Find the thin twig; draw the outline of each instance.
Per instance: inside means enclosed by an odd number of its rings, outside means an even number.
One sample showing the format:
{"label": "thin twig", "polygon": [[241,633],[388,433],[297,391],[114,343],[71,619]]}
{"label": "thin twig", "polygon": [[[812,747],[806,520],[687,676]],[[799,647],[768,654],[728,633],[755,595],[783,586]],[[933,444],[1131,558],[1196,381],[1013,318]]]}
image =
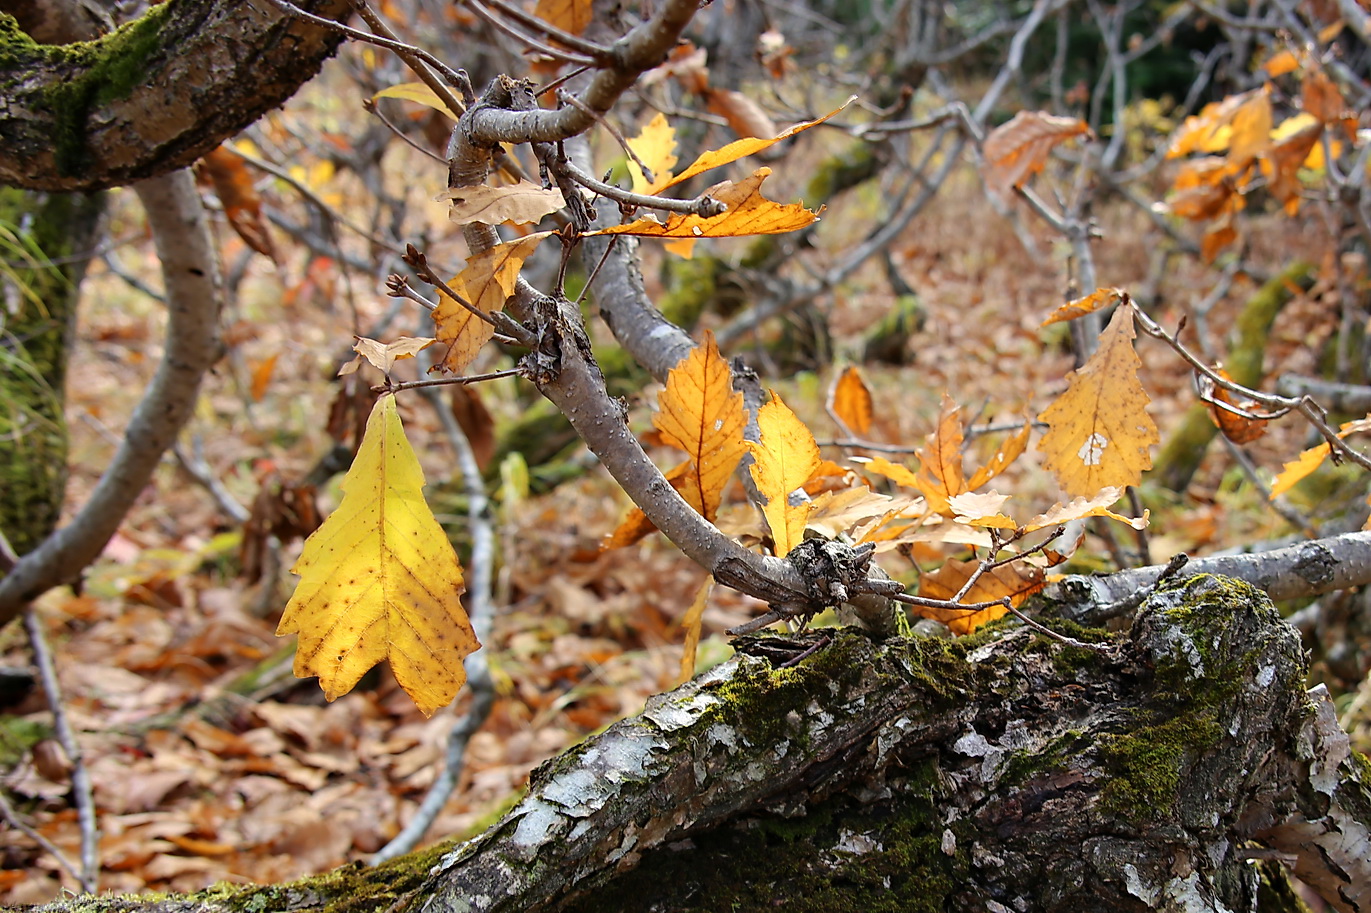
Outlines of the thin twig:
{"label": "thin twig", "polygon": [[221,510],[238,524],[246,523],[251,513],[234,497],[217,477],[203,456],[203,438],[196,434],[193,443],[193,450],[189,453],[179,441],[173,448],[173,452],[180,466],[193,480],[210,493]]}
{"label": "thin twig", "polygon": [[650,183],[656,180],[654,173],[638,155],[620,131],[604,117],[591,109],[572,93],[558,90],[557,95],[559,101],[576,108],[591,117],[604,128],[619,145],[631,161],[637,165],[645,179]]}
{"label": "thin twig", "polygon": [[2,790],[0,790],[0,814],[9,824],[29,838],[54,859],[75,881],[82,882],[81,874],[76,866],[57,845],[52,842],[39,831],[28,824],[10,803]]}
{"label": "thin twig", "polygon": [[364,99],[362,103],[363,109],[377,118],[388,129],[396,136],[412,148],[438,163],[446,164],[445,159],[417,143],[381,112],[375,101],[371,99]]}
{"label": "thin twig", "polygon": [[597,180],[566,161],[563,165],[566,174],[577,183],[600,195],[619,203],[624,206],[651,208],[665,211],[710,218],[720,215],[728,209],[727,205],[706,194],[691,200],[681,200],[657,196],[637,194]]}
{"label": "thin twig", "polygon": [[[429,67],[429,61],[424,52],[399,40],[382,18],[365,1],[359,8],[359,13],[376,35],[391,43],[391,49],[445,105],[455,118],[460,118],[472,100],[473,93],[465,73],[459,70],[450,70],[439,64],[439,71],[452,80],[450,85],[435,77]],[[459,87],[468,97],[465,103],[453,94],[452,86]]]}
{"label": "thin twig", "polygon": [[387,279],[386,284],[387,294],[391,297],[408,299],[414,301],[429,312],[435,311],[438,305],[421,295],[410,286],[407,277],[397,274],[392,274]]}
{"label": "thin twig", "polygon": [[1099,653],[1108,653],[1111,649],[1111,645],[1085,642],[1061,633],[1047,627],[1014,607],[1007,596],[1002,602],[1008,612],[1016,617],[1032,629],[1064,644],[1071,647],[1084,649]]}
{"label": "thin twig", "polygon": [[81,840],[80,854],[81,860],[80,873],[77,878],[85,894],[97,891],[100,866],[98,857],[99,833],[92,783],[80,747],[62,701],[62,694],[51,652],[48,646],[36,608],[30,604],[24,608],[23,622],[53,719],[54,732],[72,767],[71,771],[72,797],[77,809]]}
{"label": "thin twig", "polygon": [[479,0],[469,0],[468,7],[486,22],[527,48],[554,60],[577,65],[598,66],[601,62],[592,57],[560,50],[510,24],[497,16]]}
{"label": "thin twig", "polygon": [[454,377],[431,378],[419,380],[375,385],[371,389],[376,392],[396,392],[402,390],[427,388],[441,386],[472,384],[512,376],[524,376],[524,369],[516,367],[484,374]]}
{"label": "thin twig", "polygon": [[545,35],[568,48],[600,61],[608,61],[612,55],[611,49],[566,31],[536,16],[527,13],[515,5],[501,0],[484,0],[491,6],[510,18]]}

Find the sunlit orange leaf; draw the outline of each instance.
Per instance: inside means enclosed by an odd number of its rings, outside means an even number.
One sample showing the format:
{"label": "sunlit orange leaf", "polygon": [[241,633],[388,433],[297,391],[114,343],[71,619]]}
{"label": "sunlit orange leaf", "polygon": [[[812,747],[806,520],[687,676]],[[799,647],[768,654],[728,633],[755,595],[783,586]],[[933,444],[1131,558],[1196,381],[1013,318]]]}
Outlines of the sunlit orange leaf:
{"label": "sunlit orange leaf", "polygon": [[1212,263],[1223,249],[1237,240],[1238,234],[1230,211],[1220,220],[1214,223],[1206,230],[1201,239],[1201,254],[1203,262],[1207,264]]}
{"label": "sunlit orange leaf", "polygon": [[1301,106],[1303,110],[1325,124],[1337,122],[1342,118],[1346,110],[1346,104],[1340,90],[1320,68],[1306,74],[1302,85]]}
{"label": "sunlit orange leaf", "polygon": [[507,223],[524,224],[537,222],[544,216],[565,206],[565,201],[560,190],[555,187],[548,189],[526,180],[521,180],[516,184],[497,187],[486,185],[450,189],[435,197],[436,201],[451,200],[449,219],[459,225],[478,222],[494,225]]}
{"label": "sunlit orange leaf", "polygon": [[1142,518],[1129,518],[1113,512],[1107,509],[1122,497],[1123,489],[1116,487],[1105,487],[1092,497],[1079,497],[1066,504],[1057,504],[1046,512],[1033,518],[1023,526],[1025,534],[1066,524],[1071,521],[1090,517],[1101,516],[1122,522],[1138,530],[1146,528],[1150,515],[1146,510]]}
{"label": "sunlit orange leaf", "polygon": [[1047,326],[1054,323],[1072,320],[1113,304],[1122,299],[1124,292],[1118,288],[1101,288],[1088,295],[1074,300],[1058,307],[1040,326]]}
{"label": "sunlit orange leaf", "polygon": [[747,448],[743,435],[746,419],[742,393],[733,390],[731,369],[718,350],[712,332],[706,331],[704,343],[694,348],[669,374],[665,387],[658,397],[660,409],[653,417],[653,424],[661,433],[663,442],[687,452],[696,470],[688,481],[699,489],[692,501],[707,519],[712,521],[717,513],[724,488]]}
{"label": "sunlit orange leaf", "polygon": [[451,701],[465,679],[462,659],[480,647],[459,599],[464,587],[461,568],[447,536],[423,501],[423,472],[405,436],[392,395],[377,400],[358,452],[342,484],[343,498],[337,509],[307,540],[302,555],[291,570],[302,577],[281,618],[276,634],[300,634],[294,669],[298,677],[317,676],[328,701],[345,694],[376,664],[388,658],[396,678],[426,716]]}
{"label": "sunlit orange leaf", "polygon": [[632,182],[633,192],[641,194],[656,193],[669,184],[672,178],[672,171],[678,159],[675,153],[676,140],[674,129],[660,111],[643,129],[638,135],[628,140],[628,146],[649,170],[652,176],[647,176],[632,158],[627,159],[627,166]]}
{"label": "sunlit orange leaf", "polygon": [[678,239],[663,242],[662,247],[668,252],[687,260],[692,259],[694,248],[698,240],[694,238]]}
{"label": "sunlit orange leaf", "polygon": [[1227,160],[1221,157],[1213,156],[1186,162],[1179,171],[1173,184],[1173,193],[1166,206],[1177,216],[1195,221],[1207,220],[1222,212],[1237,194],[1229,173]]}
{"label": "sunlit orange leaf", "polygon": [[715,581],[710,576],[697,592],[681,623],[685,636],[681,661],[679,678],[677,684],[682,684],[693,677],[696,663],[696,659],[702,626],[702,617]]}
{"label": "sunlit orange leaf", "polygon": [[858,435],[864,435],[870,430],[874,417],[874,410],[872,396],[863,379],[859,370],[854,366],[848,366],[835,382],[830,393],[829,404],[832,411],[849,431]]}
{"label": "sunlit orange leaf", "polygon": [[782,204],[766,199],[761,193],[761,185],[771,173],[771,168],[761,168],[748,178],[738,182],[725,182],[709,189],[708,194],[729,208],[718,216],[707,218],[691,214],[671,214],[665,224],[654,217],[644,217],[628,223],[588,232],[587,235],[628,234],[644,237],[677,238],[732,237],[789,232],[808,226],[818,219],[819,212],[809,210],[801,204]]}
{"label": "sunlit orange leaf", "polygon": [[706,95],[706,106],[710,111],[723,117],[737,136],[744,138],[772,138],[777,132],[775,122],[755,101],[740,92],[726,89],[711,89]]}
{"label": "sunlit orange leaf", "polygon": [[1258,89],[1247,93],[1230,96],[1221,101],[1208,103],[1198,114],[1188,117],[1174,135],[1166,158],[1178,158],[1194,152],[1215,153],[1229,149],[1231,131],[1230,126],[1236,112],[1262,90]]}
{"label": "sunlit orange leaf", "polygon": [[944,393],[937,428],[926,440],[926,446],[917,450],[920,466],[914,485],[928,500],[929,509],[933,512],[950,516],[949,498],[967,490],[962,461],[963,432],[960,416],[960,407]]}
{"label": "sunlit orange leaf", "polygon": [[1307,158],[1319,145],[1325,126],[1312,115],[1302,113],[1283,122],[1272,134],[1272,142],[1265,151],[1260,162],[1262,171],[1268,182],[1267,189],[1273,198],[1285,205],[1288,214],[1293,215],[1298,211],[1301,186],[1299,171],[1306,166]]}
{"label": "sunlit orange leaf", "polygon": [[[1036,568],[1016,563],[995,568],[982,574],[960,602],[971,604],[1007,598],[1016,607],[1045,585],[1043,572]],[[950,600],[961,590],[978,566],[978,562],[951,559],[931,574],[921,575],[918,595],[933,599]],[[983,625],[1004,616],[1007,610],[1002,604],[980,610],[971,611],[913,606],[912,611],[922,617],[935,619],[947,625],[954,634],[967,635]]]}
{"label": "sunlit orange leaf", "polygon": [[241,157],[221,146],[207,153],[202,160],[206,172],[210,178],[232,228],[252,250],[269,258],[274,263],[279,263],[272,238],[261,210],[261,201],[245,162]]}
{"label": "sunlit orange leaf", "polygon": [[917,474],[904,465],[892,463],[884,458],[878,456],[868,459],[855,460],[865,469],[889,479],[899,485],[913,489],[918,490]]}
{"label": "sunlit orange leaf", "polygon": [[280,353],[273,353],[258,363],[252,368],[250,394],[253,402],[262,402],[270,383]]}
{"label": "sunlit orange leaf", "polygon": [[838,464],[830,460],[824,459],[813,471],[803,487],[804,491],[812,496],[827,491],[848,489],[855,473],[847,467]]}
{"label": "sunlit orange leaf", "polygon": [[782,558],[801,540],[810,505],[807,501],[796,505],[790,503],[790,494],[803,486],[822,459],[811,432],[772,390],[772,399],[758,410],[757,417],[760,430],[760,443],[746,442],[755,460],[751,472],[759,492],[768,499],[763,511],[770,526],[777,556]]}
{"label": "sunlit orange leaf", "polygon": [[1068,375],[1069,389],[1038,417],[1051,427],[1039,442],[1039,450],[1047,456],[1045,463],[1068,493],[1079,496],[1091,496],[1105,487],[1134,485],[1140,480],[1141,472],[1151,467],[1150,447],[1159,441],[1156,425],[1145,410],[1150,399],[1136,376],[1140,362],[1133,348],[1134,330],[1132,304],[1121,305],[1100,338],[1098,350],[1084,366]]}
{"label": "sunlit orange leaf", "polygon": [[[1223,408],[1213,402],[1208,403],[1212,421],[1227,438],[1237,444],[1245,444],[1253,442],[1263,436],[1267,427],[1267,420],[1246,417]],[[1209,399],[1247,411],[1261,407],[1250,399],[1240,399],[1226,389],[1205,378],[1201,378]],[[1226,380],[1232,380],[1224,369],[1218,369],[1217,373]]]}
{"label": "sunlit orange leaf", "polygon": [[581,35],[592,19],[592,0],[538,0],[534,15],[565,32],[575,35]]}
{"label": "sunlit orange leaf", "polygon": [[1290,490],[1298,483],[1318,469],[1331,452],[1331,445],[1326,441],[1314,447],[1303,451],[1296,460],[1285,463],[1282,472],[1277,475],[1273,482],[1270,495],[1272,500]]}
{"label": "sunlit orange leaf", "polygon": [[384,343],[365,337],[354,337],[356,341],[353,348],[359,356],[338,371],[339,376],[354,373],[362,358],[388,376],[396,361],[415,357],[419,352],[438,341],[433,337],[402,337],[391,343]]}
{"label": "sunlit orange leaf", "polygon": [[451,112],[441,99],[424,82],[409,82],[388,87],[378,92],[373,96],[373,100],[385,98],[396,98],[416,103],[436,110],[450,118],[458,117],[461,112]]}
{"label": "sunlit orange leaf", "polygon": [[[463,271],[450,282],[451,288],[468,302],[488,314],[502,309],[515,288],[519,271],[524,261],[550,232],[541,232],[499,245],[469,259]],[[493,335],[493,326],[479,319],[446,294],[440,292],[440,303],[432,315],[436,328],[436,337],[450,347],[443,360],[432,369],[452,374],[458,373],[474,359],[479,350]]]}
{"label": "sunlit orange leaf", "polygon": [[1232,131],[1229,143],[1229,167],[1235,173],[1239,172],[1268,147],[1273,121],[1273,113],[1268,87],[1254,92],[1234,113],[1231,122]]}
{"label": "sunlit orange leaf", "polygon": [[[1270,497],[1272,500],[1294,487],[1299,482],[1314,472],[1331,453],[1331,445],[1325,442],[1303,451],[1295,461],[1285,463],[1283,470],[1273,481]],[[1342,424],[1337,434],[1337,438],[1344,438],[1353,433],[1363,433],[1371,429],[1371,415],[1366,418],[1350,421]]]}
{"label": "sunlit orange leaf", "polygon": [[756,153],[792,136],[826,121],[842,111],[857,97],[852,95],[842,106],[815,120],[795,125],[769,139],[743,138],[730,143],[719,149],[703,153],[693,163],[663,186],[656,189],[661,190],[680,183],[696,175]]}
{"label": "sunlit orange leaf", "polygon": [[1032,423],[1026,420],[1023,427],[1017,432],[1003,441],[993,457],[983,466],[977,469],[966,483],[967,489],[973,491],[999,475],[1006,469],[1025,451],[1032,429]]}
{"label": "sunlit orange leaf", "polygon": [[1039,111],[1021,111],[1009,121],[990,132],[983,145],[985,164],[984,178],[987,186],[1001,198],[1011,197],[1013,188],[1021,186],[1034,174],[1042,170],[1052,149],[1069,139],[1090,133],[1089,125],[1077,118],[1056,116]]}
{"label": "sunlit orange leaf", "polygon": [[1270,78],[1275,78],[1297,69],[1299,65],[1299,60],[1293,52],[1284,48],[1273,55],[1261,65],[1261,69],[1265,71]]}

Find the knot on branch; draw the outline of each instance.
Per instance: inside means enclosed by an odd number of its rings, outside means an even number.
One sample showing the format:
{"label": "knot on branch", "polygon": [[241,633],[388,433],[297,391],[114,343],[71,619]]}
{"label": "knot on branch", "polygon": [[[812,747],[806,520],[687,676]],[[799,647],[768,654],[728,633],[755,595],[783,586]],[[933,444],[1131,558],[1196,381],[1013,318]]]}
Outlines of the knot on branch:
{"label": "knot on branch", "polygon": [[870,592],[867,579],[875,546],[871,543],[855,547],[838,540],[815,538],[798,543],[785,558],[800,574],[806,583],[813,603],[821,607],[840,605],[856,595]]}

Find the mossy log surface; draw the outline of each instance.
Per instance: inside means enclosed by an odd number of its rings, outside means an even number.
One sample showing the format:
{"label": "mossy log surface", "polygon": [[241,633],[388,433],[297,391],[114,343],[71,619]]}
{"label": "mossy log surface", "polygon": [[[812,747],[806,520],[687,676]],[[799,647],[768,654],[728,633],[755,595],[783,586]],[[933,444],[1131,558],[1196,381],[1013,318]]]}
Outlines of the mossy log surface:
{"label": "mossy log surface", "polygon": [[[67,191],[102,189],[165,173],[188,164],[286,100],[315,73],[343,39],[338,32],[289,16],[269,3],[238,0],[168,0],[135,21],[97,40],[57,46],[36,44],[8,14],[0,18],[0,183],[32,189]],[[326,18],[345,18],[353,10],[350,0],[303,0],[297,5]]]}
{"label": "mossy log surface", "polygon": [[793,638],[742,640],[738,656],[538,769],[527,797],[484,834],[466,843],[369,869],[352,867],[289,885],[218,889],[181,898],[113,898],[52,904],[42,911],[268,911],[323,910],[495,911],[1030,910],[1257,910],[1257,897],[1290,896],[1271,887],[1272,869],[1251,866],[1245,845],[1260,838],[1300,859],[1303,874],[1337,910],[1368,910],[1371,862],[1364,851],[1371,817],[1368,765],[1329,719],[1329,705],[1304,689],[1304,660],[1299,638],[1258,590],[1228,578],[1201,576],[1161,590],[1145,604],[1127,636],[1073,628],[1075,637],[1104,645],[1103,651],[1069,647],[1027,631],[1002,628],[961,643],[925,638],[875,642],[852,630],[829,631],[832,641],[788,669],[777,664]]}

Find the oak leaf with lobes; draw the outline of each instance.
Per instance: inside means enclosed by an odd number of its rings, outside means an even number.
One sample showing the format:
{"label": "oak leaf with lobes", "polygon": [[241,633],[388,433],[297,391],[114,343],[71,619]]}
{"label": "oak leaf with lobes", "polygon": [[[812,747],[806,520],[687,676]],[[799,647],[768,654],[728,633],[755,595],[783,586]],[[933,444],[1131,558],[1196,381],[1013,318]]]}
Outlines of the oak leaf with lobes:
{"label": "oak leaf with lobes", "polygon": [[453,548],[423,499],[423,472],[404,434],[393,396],[382,396],[373,408],[360,448],[342,484],[343,501],[310,537],[292,571],[302,577],[282,616],[276,634],[299,633],[294,669],[296,677],[317,676],[329,701],[350,691],[368,670],[387,658],[397,681],[426,716],[451,701],[465,680],[462,659],[480,647],[459,598],[464,589],[462,572]]}

